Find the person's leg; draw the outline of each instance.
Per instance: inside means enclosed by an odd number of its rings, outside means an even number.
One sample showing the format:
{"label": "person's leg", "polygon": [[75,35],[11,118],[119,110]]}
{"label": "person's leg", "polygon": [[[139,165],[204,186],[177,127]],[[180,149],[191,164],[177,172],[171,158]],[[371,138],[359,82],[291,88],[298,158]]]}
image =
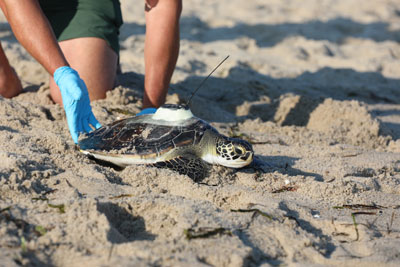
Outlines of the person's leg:
{"label": "person's leg", "polygon": [[11,67],[7,58],[2,48],[1,43],[0,44],[0,95],[7,98],[10,98],[15,96],[22,92],[22,86],[20,81],[16,73],[12,67]]}
{"label": "person's leg", "polygon": [[[0,41],[0,95],[7,98],[10,98],[15,96],[22,92],[22,86],[20,81],[16,73],[12,67],[11,67],[2,47]],[[3,0],[0,0],[0,7],[7,18],[7,12],[5,8]]]}
{"label": "person's leg", "polygon": [[143,108],[154,107],[158,107],[164,103],[172,75],[177,61],[179,50],[179,22],[182,6],[182,0],[146,0],[146,27],[145,50],[145,91],[143,101]]}
{"label": "person's leg", "polygon": [[[106,92],[114,87],[116,76],[117,65],[118,57],[115,51],[108,45],[106,41],[100,38],[90,37],[86,37],[82,38],[79,38],[67,40],[59,42],[61,48],[70,66],[78,72],[85,83],[88,89],[90,100],[102,99],[106,97]],[[51,96],[54,102],[62,104],[61,94],[52,77],[50,77],[50,84]]]}

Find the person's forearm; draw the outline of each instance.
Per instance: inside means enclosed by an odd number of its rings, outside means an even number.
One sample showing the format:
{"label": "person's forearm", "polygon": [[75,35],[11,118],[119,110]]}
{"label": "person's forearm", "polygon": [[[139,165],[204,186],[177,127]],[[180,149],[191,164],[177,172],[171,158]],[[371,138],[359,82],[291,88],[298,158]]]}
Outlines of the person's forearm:
{"label": "person's forearm", "polygon": [[17,39],[32,56],[52,75],[56,69],[62,66],[67,66],[68,64],[59,47],[50,25],[43,13],[39,5],[37,0],[1,0],[1,6],[10,25]]}
{"label": "person's forearm", "polygon": [[152,107],[158,107],[164,103],[173,71],[175,67],[179,51],[179,19],[182,7],[181,0],[154,0],[150,1],[146,1],[146,28],[145,51],[145,93],[143,101],[143,108]]}

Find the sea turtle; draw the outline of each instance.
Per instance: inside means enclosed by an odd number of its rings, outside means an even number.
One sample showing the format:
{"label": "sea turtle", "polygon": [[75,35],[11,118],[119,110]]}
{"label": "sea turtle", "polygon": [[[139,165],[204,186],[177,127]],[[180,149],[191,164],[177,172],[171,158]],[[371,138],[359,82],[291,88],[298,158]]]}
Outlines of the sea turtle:
{"label": "sea turtle", "polygon": [[240,168],[250,164],[253,159],[254,154],[251,144],[241,139],[227,137],[221,134],[207,122],[194,116],[187,105],[165,104],[153,114],[133,117],[116,121],[85,135],[79,142],[80,151],[99,160],[109,162],[122,167],[134,164],[148,164],[158,167],[171,169],[197,180],[204,178],[207,174],[208,164],[218,164],[233,168]]}

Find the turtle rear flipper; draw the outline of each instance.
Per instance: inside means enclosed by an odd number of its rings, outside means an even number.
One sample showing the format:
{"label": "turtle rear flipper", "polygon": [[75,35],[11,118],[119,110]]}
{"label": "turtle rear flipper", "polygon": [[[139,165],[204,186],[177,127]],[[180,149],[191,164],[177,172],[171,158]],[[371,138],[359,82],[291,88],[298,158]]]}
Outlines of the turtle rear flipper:
{"label": "turtle rear flipper", "polygon": [[192,155],[186,155],[182,156],[178,156],[172,159],[166,161],[158,162],[151,165],[160,168],[167,168],[176,171],[180,174],[183,174],[188,176],[196,182],[198,182],[205,178],[208,174],[209,168],[208,164],[199,158]]}

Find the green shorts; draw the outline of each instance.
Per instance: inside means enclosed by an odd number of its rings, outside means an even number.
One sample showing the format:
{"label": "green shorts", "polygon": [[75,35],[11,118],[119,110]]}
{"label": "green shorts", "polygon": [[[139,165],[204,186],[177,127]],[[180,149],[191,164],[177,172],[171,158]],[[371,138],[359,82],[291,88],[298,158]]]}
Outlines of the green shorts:
{"label": "green shorts", "polygon": [[51,25],[58,41],[62,41],[82,37],[96,37],[104,39],[117,54],[119,54],[119,29],[123,22],[119,0],[39,0],[40,5]]}

